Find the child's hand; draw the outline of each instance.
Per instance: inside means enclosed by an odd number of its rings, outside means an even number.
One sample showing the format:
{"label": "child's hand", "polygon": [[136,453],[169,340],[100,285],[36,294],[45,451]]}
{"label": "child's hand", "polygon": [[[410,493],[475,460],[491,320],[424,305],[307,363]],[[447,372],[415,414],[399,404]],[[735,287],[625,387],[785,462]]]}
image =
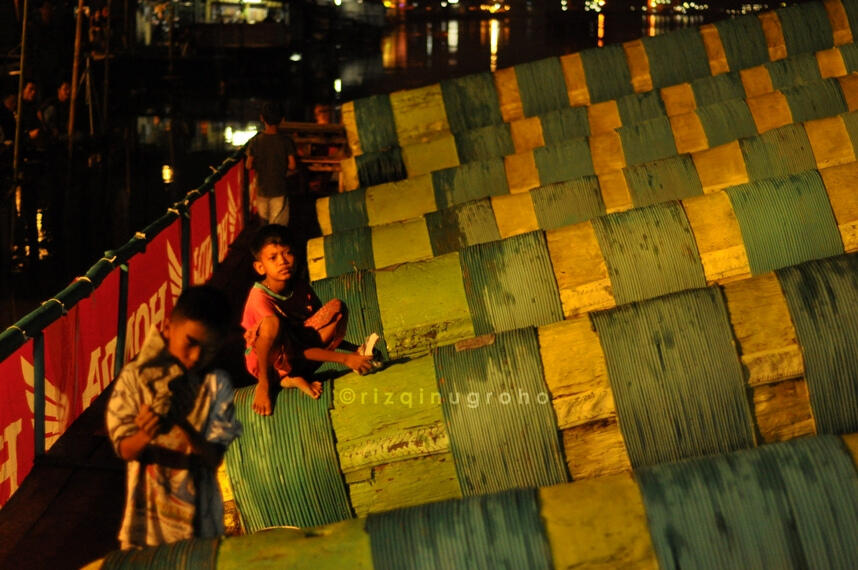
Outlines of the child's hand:
{"label": "child's hand", "polygon": [[372,370],[372,363],[373,357],[370,355],[365,356],[355,353],[346,355],[344,364],[359,374],[364,374]]}
{"label": "child's hand", "polygon": [[149,440],[153,439],[160,430],[162,422],[162,418],[157,414],[153,412],[149,405],[144,404],[141,408],[134,420],[139,430],[148,436]]}
{"label": "child's hand", "polygon": [[257,384],[254,394],[254,398],[252,404],[253,411],[260,415],[267,416],[272,414],[272,406],[269,392],[267,388]]}

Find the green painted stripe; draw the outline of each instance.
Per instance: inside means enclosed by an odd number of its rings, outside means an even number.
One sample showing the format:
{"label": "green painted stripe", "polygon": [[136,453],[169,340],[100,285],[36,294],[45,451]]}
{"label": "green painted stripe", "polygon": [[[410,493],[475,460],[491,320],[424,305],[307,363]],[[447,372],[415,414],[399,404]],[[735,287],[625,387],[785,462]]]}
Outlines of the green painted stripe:
{"label": "green painted stripe", "polygon": [[817,83],[822,80],[815,54],[802,54],[782,60],[766,63],[765,66],[769,73],[774,89],[780,90],[798,85],[812,83]]}
{"label": "green painted stripe", "polygon": [[716,146],[743,138],[751,137],[757,135],[757,128],[747,103],[741,99],[735,99],[699,108],[695,111],[703,126],[710,148]]}
{"label": "green painted stripe", "polygon": [[841,0],[842,5],[843,5],[846,12],[849,25],[851,30],[858,30],[858,0]]}
{"label": "green painted stripe", "polygon": [[839,83],[835,78],[808,85],[798,86],[782,90],[786,97],[792,114],[793,121],[796,123],[833,116],[849,111],[848,106]]}
{"label": "green painted stripe", "polygon": [[627,165],[634,165],[661,159],[676,155],[677,151],[670,122],[667,117],[648,120],[641,123],[621,127],[616,130],[621,139]]}
{"label": "green painted stripe", "polygon": [[787,49],[787,54],[791,56],[802,53],[811,53],[833,47],[833,33],[830,22],[822,2],[808,2],[774,10],[776,11],[780,21]]}
{"label": "green painted stripe", "polygon": [[710,76],[711,72],[708,59],[699,29],[693,27],[674,30],[669,33],[651,37],[643,37],[642,41],[649,61],[649,69],[654,89],[687,82],[697,78]]}
{"label": "green painted stripe", "polygon": [[858,148],[858,112],[849,112],[841,115],[851,142],[853,149]]}
{"label": "green painted stripe", "polygon": [[543,138],[545,145],[551,145],[577,137],[589,136],[590,132],[589,119],[586,107],[569,107],[569,108],[553,111],[540,115]]}
{"label": "green painted stripe", "polygon": [[324,236],[324,242],[325,262],[327,274],[333,276],[351,272],[362,269],[372,269],[374,264],[371,229],[367,227],[344,231]]}
{"label": "green painted stripe", "polygon": [[483,72],[441,81],[440,85],[448,122],[453,133],[460,133],[473,129],[502,123],[503,121],[492,75],[487,72]]}
{"label": "green painted stripe", "polygon": [[402,157],[401,148],[397,146],[384,151],[364,153],[355,157],[356,166],[360,185],[365,187],[400,180],[407,178],[407,172]]}
{"label": "green painted stripe", "polygon": [[618,421],[633,468],[750,447],[754,445],[751,417],[746,396],[741,364],[735,348],[726,306],[720,289],[714,287],[684,292],[593,314],[592,318],[605,353],[611,386],[617,406]]}
{"label": "green painted stripe", "polygon": [[621,121],[623,125],[627,125],[642,122],[649,119],[666,116],[666,111],[660,95],[658,91],[650,91],[643,93],[637,93],[628,95],[617,100],[617,105]]}
{"label": "green painted stripe", "polygon": [[454,205],[491,196],[508,194],[509,190],[503,159],[498,158],[490,160],[476,162],[432,172],[433,185],[435,192],[436,203],[439,209],[449,208]]}
{"label": "green painted stripe", "polygon": [[105,557],[101,567],[106,570],[138,568],[136,569],[158,570],[162,569],[167,570],[181,569],[194,570],[215,570],[220,539],[201,539],[197,538],[140,549],[114,550]]}
{"label": "green painted stripe", "polygon": [[437,256],[463,249],[464,247],[501,239],[492,207],[488,198],[478,201],[470,202],[435,212],[426,215],[426,222],[434,255]]}
{"label": "green painted stripe", "polygon": [[767,43],[759,18],[755,15],[745,15],[739,17],[717,21],[714,24],[718,31],[727,59],[730,71],[737,71],[750,68],[768,62],[769,58]]}
{"label": "green painted stripe", "polygon": [[815,169],[816,163],[808,137],[802,125],[798,124],[793,124],[778,128],[757,136],[739,141],[744,158],[750,180],[759,180],[788,175]]}
{"label": "green painted stripe", "polygon": [[858,255],[849,255],[809,263],[777,271],[794,322],[804,358],[805,370],[814,417],[820,433],[852,433],[858,431],[858,360],[855,343],[858,338]]}
{"label": "green painted stripe", "polygon": [[376,95],[354,101],[355,117],[361,147],[363,152],[378,152],[398,145],[398,139],[396,131],[391,103],[388,95]]}
{"label": "green painted stripe", "polygon": [[594,219],[592,223],[602,252],[605,258],[615,298],[618,304],[639,301],[678,291],[706,286],[706,282],[701,261],[690,225],[680,204],[674,201],[642,208],[638,208]]}
{"label": "green painted stripe", "polygon": [[[858,44],[852,43],[840,46],[838,48],[844,61],[847,73],[858,71]],[[856,2],[856,6],[858,6],[858,2]]]}
{"label": "green painted stripe", "polygon": [[[616,99],[634,92],[631,81],[631,75],[622,45],[608,45],[604,47],[582,50],[580,53],[584,69],[591,102],[594,103]],[[607,74],[606,70],[611,70]]]}
{"label": "green painted stripe", "polygon": [[512,489],[552,485],[568,481],[550,395],[544,381],[536,329],[528,328],[490,336],[486,346],[458,350],[455,346],[440,347],[435,353],[435,365],[441,399],[450,439],[450,446],[463,496],[480,495]]}
{"label": "green painted stripe", "polygon": [[698,108],[725,101],[732,99],[742,99],[746,96],[739,72],[731,72],[714,76],[697,79],[691,82],[691,87],[695,97],[695,101]]}
{"label": "green painted stripe", "polygon": [[552,568],[550,547],[541,521],[536,490],[517,490],[495,495],[436,503],[369,516],[365,526],[371,537],[373,565],[376,570],[424,570],[464,568],[519,568],[548,569]]}
{"label": "green painted stripe", "polygon": [[368,225],[368,219],[366,209],[366,195],[364,187],[356,190],[334,194],[329,197],[329,208],[331,223],[334,232],[358,228]]}
{"label": "green painted stripe", "polygon": [[458,155],[461,163],[483,160],[514,154],[515,150],[508,123],[493,125],[462,132],[454,136]]}
{"label": "green painted stripe", "polygon": [[[378,304],[374,272],[365,271],[352,271],[335,277],[320,280],[313,283],[314,290],[322,302],[326,303],[332,299],[340,299],[345,303],[349,313],[345,339],[359,346],[369,334],[375,332],[384,339],[384,332]],[[325,362],[318,370],[317,375],[323,376],[332,371],[344,371],[349,370],[343,365]],[[388,357],[387,348],[384,342],[379,341],[376,347],[386,359]]]}
{"label": "green painted stripe", "polygon": [[539,147],[533,150],[534,159],[539,175],[540,183],[544,185],[595,174],[589,146],[589,140],[585,137],[578,137],[555,145]]}
{"label": "green painted stripe", "polygon": [[759,274],[811,260],[843,253],[843,245],[821,176],[817,171],[810,171],[795,175],[758,181],[726,189],[740,227],[752,274]]}
{"label": "green painted stripe", "polygon": [[530,194],[540,229],[552,229],[577,223],[605,214],[605,208],[597,176],[590,176],[544,186],[534,189]]}
{"label": "green painted stripe", "polygon": [[473,320],[475,333],[479,335],[531,326],[537,326],[562,320],[563,314],[557,285],[546,244],[544,232],[532,232],[498,241],[465,248],[461,253],[461,264],[468,303]]}
{"label": "green painted stripe", "polygon": [[281,390],[277,395],[273,414],[264,418],[251,410],[255,386],[238,389],[235,395],[236,416],[243,425],[244,433],[228,449],[226,456],[227,468],[244,528],[253,533],[267,527],[287,525],[305,527],[327,524],[352,517],[345,486],[339,467],[328,410],[331,406],[331,387],[326,385],[321,397],[315,401],[296,389]]}
{"label": "green painted stripe", "polygon": [[530,117],[555,110],[570,107],[565,80],[560,59],[555,57],[545,59],[514,66],[519,92],[521,98],[524,115]]}
{"label": "green painted stripe", "polygon": [[858,566],[858,499],[855,468],[841,441],[833,437],[812,437],[704,459],[642,469],[637,472],[656,553],[661,568],[688,568],[720,570],[726,568],[768,568],[791,569],[818,568],[853,568]]}
{"label": "green painted stripe", "polygon": [[690,155],[688,154],[630,167],[623,170],[635,207],[647,206],[662,202],[686,198],[703,194],[702,184]]}

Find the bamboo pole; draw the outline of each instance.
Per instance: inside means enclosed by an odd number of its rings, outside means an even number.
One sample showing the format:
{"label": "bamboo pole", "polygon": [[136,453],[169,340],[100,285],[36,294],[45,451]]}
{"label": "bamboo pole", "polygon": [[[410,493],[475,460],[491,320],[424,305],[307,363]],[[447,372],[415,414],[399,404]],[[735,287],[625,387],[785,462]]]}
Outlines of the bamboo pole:
{"label": "bamboo pole", "polygon": [[23,11],[21,41],[21,51],[19,63],[19,79],[17,103],[17,116],[14,143],[13,158],[13,171],[15,183],[17,184],[19,172],[22,119],[23,103],[24,75],[26,60],[28,22],[29,0],[24,0]]}
{"label": "bamboo pole", "polygon": [[68,128],[68,153],[71,169],[71,160],[73,149],[73,135],[74,131],[79,79],[80,75],[80,57],[83,15],[84,9],[84,0],[78,0],[76,19],[76,25],[73,67],[71,83],[71,89]]}

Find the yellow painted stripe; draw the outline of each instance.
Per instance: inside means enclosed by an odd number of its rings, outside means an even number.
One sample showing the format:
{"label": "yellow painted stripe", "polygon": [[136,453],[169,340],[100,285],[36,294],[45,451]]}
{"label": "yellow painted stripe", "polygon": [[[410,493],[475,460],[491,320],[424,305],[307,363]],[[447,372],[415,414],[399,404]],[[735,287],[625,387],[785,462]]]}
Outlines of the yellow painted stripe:
{"label": "yellow painted stripe", "polygon": [[786,45],[779,17],[775,11],[768,11],[758,15],[767,44],[770,62],[786,58],[787,54]]}
{"label": "yellow painted stripe", "polygon": [[333,233],[332,224],[330,214],[330,197],[323,197],[316,200],[315,205],[318,222],[323,235],[328,235]]}
{"label": "yellow painted stripe", "polygon": [[790,124],[793,122],[792,114],[786,97],[781,91],[776,91],[771,93],[747,99],[747,103],[757,128],[758,133],[763,133],[776,128]]}
{"label": "yellow painted stripe", "polygon": [[705,193],[716,192],[726,187],[749,182],[749,178],[743,156],[738,141],[734,141],[692,154],[693,161]]}
{"label": "yellow painted stripe", "polygon": [[663,88],[659,91],[668,116],[674,116],[690,112],[696,109],[696,99],[692,87],[690,83],[683,83],[681,84]]}
{"label": "yellow painted stripe", "polygon": [[616,100],[611,100],[603,102],[596,103],[588,107],[587,112],[590,131],[590,135],[609,133],[622,126],[622,122]]}
{"label": "yellow painted stripe", "polygon": [[850,253],[858,250],[858,199],[856,199],[856,181],[858,181],[858,163],[853,162],[848,164],[824,169],[820,171],[843,242],[845,251]]}
{"label": "yellow painted stripe", "polygon": [[694,111],[674,116],[669,118],[678,154],[690,153],[700,151],[709,148],[708,138],[698,114]]}
{"label": "yellow painted stripe", "polygon": [[560,293],[564,314],[567,318],[596,310],[607,309],[616,306],[605,259],[598,242],[592,225],[589,221],[545,232],[552,264]]}
{"label": "yellow painted stripe", "polygon": [[396,222],[418,217],[438,209],[436,204],[433,183],[431,174],[399,181],[366,188],[366,206],[368,225],[375,226]]}
{"label": "yellow painted stripe", "polygon": [[739,225],[728,196],[724,191],[681,200],[694,235],[706,278],[708,283],[722,283],[750,277],[750,268]]}
{"label": "yellow painted stripe", "polygon": [[589,138],[589,142],[594,170],[597,175],[619,170],[626,166],[625,158],[621,139],[618,133],[613,132],[594,135]]}
{"label": "yellow painted stripe", "polygon": [[770,93],[774,91],[773,83],[768,69],[764,66],[758,66],[739,71],[745,93],[746,99]]}
{"label": "yellow painted stripe", "polygon": [[390,96],[390,101],[396,127],[397,137],[401,147],[435,138],[438,133],[450,130],[442,94],[440,83],[436,83],[425,87],[394,92]]}
{"label": "yellow painted stripe", "polygon": [[583,479],[595,477],[603,477],[630,471],[631,465],[619,425],[616,420],[608,420],[594,422],[580,426],[573,427],[562,431],[562,435],[565,455],[569,472],[573,479],[579,481]]}
{"label": "yellow painted stripe", "polygon": [[351,157],[341,161],[341,184],[344,191],[353,190],[359,188],[360,184],[355,158]]}
{"label": "yellow painted stripe", "polygon": [[539,229],[539,225],[536,216],[530,193],[519,193],[491,197],[491,202],[500,236],[504,238],[525,233]]}
{"label": "yellow painted stripe", "polygon": [[774,273],[768,273],[751,279],[725,284],[723,289],[735,338],[738,343],[742,362],[747,372],[747,382],[751,387],[802,377],[804,373],[804,363],[788,307],[780,285]]}
{"label": "yellow painted stripe", "polygon": [[403,263],[433,258],[433,252],[426,224],[423,217],[411,220],[372,227],[372,243],[375,267],[379,269]]}
{"label": "yellow painted stripe", "polygon": [[580,481],[539,489],[542,519],[552,552],[554,567],[564,569],[581,568],[598,569],[621,568],[641,570],[659,568],[651,539],[641,492],[630,473],[589,481]]}
{"label": "yellow painted stripe", "polygon": [[504,121],[509,123],[517,119],[524,118],[523,107],[514,67],[499,70],[494,73],[494,80],[499,102],[501,114]]}
{"label": "yellow painted stripe", "polygon": [[532,150],[526,152],[505,156],[504,159],[505,170],[510,193],[518,193],[527,192],[532,189],[540,186],[539,175]]}
{"label": "yellow painted stripe", "polygon": [[711,73],[713,76],[730,71],[729,64],[724,47],[719,34],[717,27],[712,24],[708,24],[700,27],[700,32],[709,63]]}
{"label": "yellow painted stripe", "polygon": [[836,46],[848,44],[853,42],[853,34],[850,27],[847,14],[841,0],[824,0],[823,4],[826,10],[833,32],[834,45]]}
{"label": "yellow painted stripe", "polygon": [[363,153],[358,132],[358,128],[356,122],[354,103],[350,101],[342,105],[341,113],[342,117],[342,121],[347,135],[347,140],[353,156],[359,155]]}
{"label": "yellow painted stripe", "polygon": [[433,171],[460,165],[455,138],[451,133],[446,133],[431,141],[419,143],[412,143],[402,147],[402,156],[408,177],[419,176]]}
{"label": "yellow painted stripe", "polygon": [[601,420],[616,419],[617,412],[608,376],[606,359],[599,340],[587,314],[538,328],[540,352],[546,384],[550,392],[557,419],[557,425],[560,430]]}
{"label": "yellow painted stripe", "polygon": [[841,116],[829,117],[805,122],[804,127],[807,134],[816,160],[817,168],[822,169],[856,161],[856,156],[844,121]]}
{"label": "yellow painted stripe", "polygon": [[517,153],[525,152],[545,145],[541,121],[538,115],[534,117],[516,120],[510,123],[510,131],[516,154]]}
{"label": "yellow painted stripe", "polygon": [[319,237],[308,240],[307,245],[307,262],[310,279],[312,281],[316,281],[327,277],[326,263],[324,245],[324,237]]}
{"label": "yellow painted stripe", "polygon": [[841,436],[847,448],[853,459],[853,461],[858,468],[858,434],[848,434]]}
{"label": "yellow painted stripe", "polygon": [[822,78],[840,77],[847,74],[846,66],[840,49],[836,47],[826,50],[819,51],[815,54],[820,73]]}
{"label": "yellow painted stripe", "polygon": [[858,110],[858,74],[853,73],[837,79],[840,85],[845,100],[846,100],[849,111]]}
{"label": "yellow painted stripe", "polygon": [[581,55],[578,52],[565,55],[560,58],[568,95],[571,106],[585,106],[590,104],[590,98],[586,76]]}
{"label": "yellow painted stripe", "polygon": [[633,41],[626,42],[622,44],[631,75],[632,84],[635,92],[639,93],[653,90],[653,86],[650,71],[648,59],[642,40],[638,39]]}
{"label": "yellow painted stripe", "polygon": [[629,187],[623,171],[619,170],[605,173],[598,176],[599,183],[603,201],[606,207],[606,213],[613,213],[628,210],[634,207]]}

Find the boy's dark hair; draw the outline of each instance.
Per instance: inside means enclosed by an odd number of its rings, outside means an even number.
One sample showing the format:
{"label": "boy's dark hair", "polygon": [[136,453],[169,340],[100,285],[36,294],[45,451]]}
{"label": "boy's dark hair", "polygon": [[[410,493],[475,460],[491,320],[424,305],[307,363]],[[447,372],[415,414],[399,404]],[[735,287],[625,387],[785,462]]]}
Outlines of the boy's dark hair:
{"label": "boy's dark hair", "polygon": [[223,336],[229,331],[231,324],[231,313],[229,299],[225,293],[209,285],[201,285],[188,288],[180,295],[171,313],[171,319],[180,319],[196,321],[201,323]]}
{"label": "boy's dark hair", "polygon": [[283,109],[280,103],[276,102],[267,102],[262,106],[261,115],[264,122],[269,125],[278,125],[284,116]]}
{"label": "boy's dark hair", "polygon": [[271,244],[287,246],[295,253],[295,248],[294,241],[288,229],[284,226],[277,224],[270,224],[262,227],[258,230],[251,242],[250,246],[251,252],[255,260],[259,260],[259,256],[263,248],[267,245]]}

